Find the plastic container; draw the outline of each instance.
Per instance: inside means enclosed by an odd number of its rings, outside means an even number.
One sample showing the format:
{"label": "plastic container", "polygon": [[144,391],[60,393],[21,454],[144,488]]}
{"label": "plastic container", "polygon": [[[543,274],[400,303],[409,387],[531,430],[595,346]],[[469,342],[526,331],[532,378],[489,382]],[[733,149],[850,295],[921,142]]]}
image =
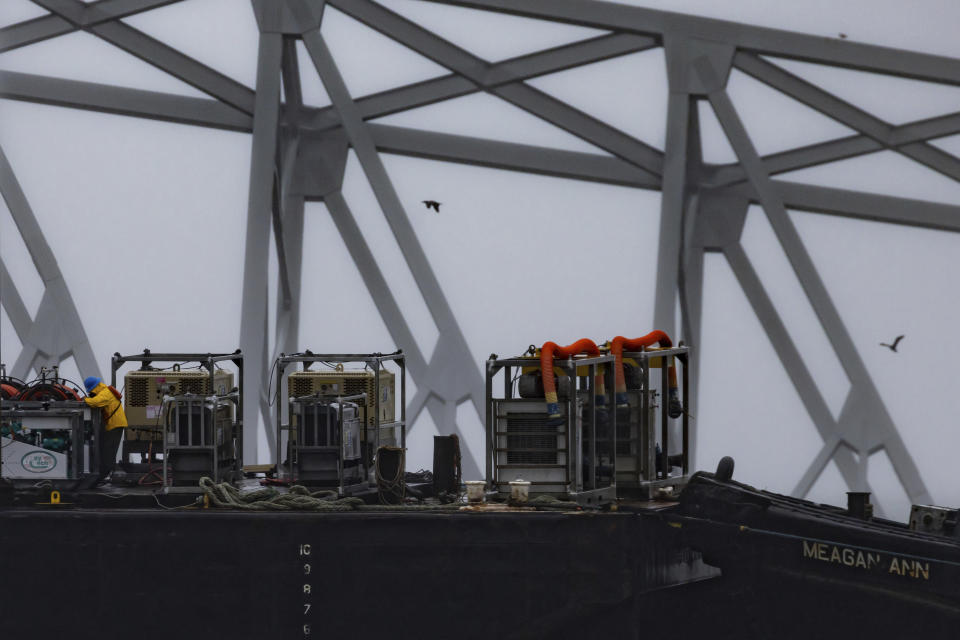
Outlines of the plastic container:
{"label": "plastic container", "polygon": [[468,501],[473,503],[484,502],[485,492],[486,481],[465,481],[464,483],[466,487]]}
{"label": "plastic container", "polygon": [[511,491],[510,501],[517,503],[524,503],[528,501],[529,493],[529,489],[531,482],[520,479],[514,481],[510,481],[509,483]]}

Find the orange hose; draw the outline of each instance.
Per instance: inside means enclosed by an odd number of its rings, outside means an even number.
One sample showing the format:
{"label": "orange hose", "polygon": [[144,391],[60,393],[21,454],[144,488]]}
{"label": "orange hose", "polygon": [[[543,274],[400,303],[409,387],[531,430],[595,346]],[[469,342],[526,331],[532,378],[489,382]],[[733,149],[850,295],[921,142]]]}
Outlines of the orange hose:
{"label": "orange hose", "polygon": [[[596,356],[600,355],[599,348],[591,339],[583,338],[567,346],[561,346],[549,341],[542,346],[540,358],[542,379],[547,405],[547,412],[550,419],[556,419],[561,417],[556,389],[556,383],[553,370],[553,361],[555,356],[567,357],[583,353]],[[596,379],[597,383],[596,396],[604,395],[604,379],[602,374],[598,374]]]}
{"label": "orange hose", "polygon": [[668,335],[664,332],[659,330],[654,330],[646,335],[638,338],[630,339],[620,336],[615,337],[611,342],[611,352],[615,357],[616,393],[625,393],[626,391],[622,354],[625,346],[628,350],[639,350],[645,347],[658,343],[663,347],[668,348],[672,346],[672,342]]}
{"label": "orange hose", "polygon": [[[629,350],[638,350],[658,342],[661,347],[668,348],[672,346],[672,341],[664,331],[654,330],[646,335],[635,339],[630,339],[620,336],[615,337],[611,342],[611,352],[615,357],[615,379],[616,402],[618,406],[626,406],[628,402],[627,397],[622,354],[625,348]],[[679,397],[679,390],[675,365],[671,357],[668,372],[669,414],[671,418],[676,418],[682,415],[683,409]]]}

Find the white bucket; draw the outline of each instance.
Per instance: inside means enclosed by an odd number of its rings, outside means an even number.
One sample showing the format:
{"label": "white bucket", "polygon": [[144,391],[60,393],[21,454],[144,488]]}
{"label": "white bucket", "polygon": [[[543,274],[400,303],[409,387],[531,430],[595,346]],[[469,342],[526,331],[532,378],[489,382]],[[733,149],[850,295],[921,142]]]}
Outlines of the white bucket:
{"label": "white bucket", "polygon": [[529,489],[531,482],[517,479],[519,480],[511,481],[509,483],[511,490],[511,502],[524,503],[528,501],[529,493]]}
{"label": "white bucket", "polygon": [[485,487],[486,485],[485,481],[465,481],[467,496],[469,502],[483,502],[484,500]]}

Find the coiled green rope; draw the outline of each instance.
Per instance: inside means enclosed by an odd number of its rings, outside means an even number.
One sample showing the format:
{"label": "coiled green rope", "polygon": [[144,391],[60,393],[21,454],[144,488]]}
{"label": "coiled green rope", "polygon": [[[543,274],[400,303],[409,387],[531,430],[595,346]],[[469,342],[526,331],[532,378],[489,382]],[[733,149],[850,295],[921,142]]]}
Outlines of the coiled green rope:
{"label": "coiled green rope", "polygon": [[218,508],[236,509],[254,511],[308,511],[341,512],[362,510],[367,511],[392,511],[405,510],[428,511],[457,511],[460,505],[367,505],[360,498],[352,497],[338,498],[335,491],[324,491],[310,492],[306,487],[299,485],[292,485],[287,492],[283,493],[272,487],[242,493],[230,483],[214,483],[209,477],[201,477],[199,485],[211,504]]}
{"label": "coiled green rope", "polygon": [[[446,504],[394,505],[367,505],[360,498],[352,497],[337,498],[337,492],[328,490],[312,492],[302,485],[292,485],[287,492],[280,492],[276,488],[270,487],[242,493],[234,486],[228,482],[214,483],[209,477],[201,477],[199,484],[210,504],[218,508],[254,511],[307,511],[330,512],[367,511],[424,511],[457,512],[463,504],[457,503]],[[550,496],[539,496],[521,505],[539,510],[550,510],[571,511],[579,509],[579,505],[574,502],[559,500]]]}

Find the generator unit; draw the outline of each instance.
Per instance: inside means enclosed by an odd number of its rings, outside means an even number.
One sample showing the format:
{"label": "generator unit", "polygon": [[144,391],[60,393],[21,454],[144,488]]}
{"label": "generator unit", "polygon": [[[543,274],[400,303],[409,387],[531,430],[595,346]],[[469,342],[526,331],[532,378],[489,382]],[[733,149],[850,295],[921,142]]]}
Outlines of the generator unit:
{"label": "generator unit", "polygon": [[377,382],[372,371],[368,369],[348,370],[341,367],[339,369],[295,371],[290,373],[287,382],[289,399],[319,394],[331,397],[366,394],[367,426],[372,428],[377,422],[377,411],[379,407],[379,424],[395,422],[395,374],[383,368],[379,373],[379,401],[377,397]]}
{"label": "generator unit", "polygon": [[308,486],[336,488],[341,495],[350,493],[351,489],[359,485],[366,486],[367,473],[363,459],[363,419],[361,413],[362,405],[350,400],[363,401],[363,396],[333,399],[319,395],[291,398],[290,405],[293,432],[287,442],[287,476],[291,481]]}
{"label": "generator unit", "polygon": [[161,413],[165,435],[163,446],[163,486],[197,486],[201,477],[209,477],[215,482],[240,480],[236,473],[239,462],[237,447],[237,433],[234,415],[238,394],[202,396],[189,393],[184,395],[168,396],[163,401]]}
{"label": "generator unit", "polygon": [[[519,480],[530,482],[530,495],[552,495],[595,507],[616,500],[616,468],[615,441],[617,418],[616,413],[607,409],[613,405],[613,393],[596,384],[605,377],[612,380],[614,357],[607,355],[586,357],[579,356],[555,361],[556,384],[553,396],[558,400],[551,406],[540,382],[539,359],[532,357],[501,359],[493,358],[487,361],[487,475],[493,488],[503,495],[510,495],[510,481]],[[492,378],[504,370],[504,397],[494,397]],[[513,372],[517,373],[519,397],[515,397]]]}
{"label": "generator unit", "polygon": [[115,353],[111,359],[111,380],[115,387],[122,369],[136,362],[140,366],[123,372],[124,406],[128,421],[121,457],[121,474],[114,474],[112,481],[141,486],[158,486],[162,492],[196,492],[199,479],[206,476],[217,482],[236,481],[242,478],[243,442],[243,387],[244,375],[243,354],[239,349],[231,353],[154,352],[145,348],[141,353],[130,355]]}
{"label": "generator unit", "polygon": [[0,477],[7,481],[34,484],[41,481],[49,481],[56,487],[70,489],[92,484],[97,481],[99,461],[96,436],[101,428],[102,412],[78,401],[45,400],[41,401],[5,401],[0,412]]}
{"label": "generator unit", "polygon": [[[275,452],[278,474],[323,486],[331,486],[331,472],[336,470],[334,452],[338,451],[339,477],[336,483],[342,494],[372,481],[377,453],[385,447],[405,447],[405,408],[406,370],[405,357],[401,349],[392,353],[326,354],[306,350],[292,355],[280,354],[273,365],[275,389],[287,402],[276,402],[275,426],[276,430]],[[321,431],[332,429],[334,414],[343,426],[328,436],[303,430],[322,423]],[[354,469],[361,469],[357,477]]]}
{"label": "generator unit", "polygon": [[220,369],[214,371],[212,384],[210,372],[203,369],[182,370],[176,365],[173,369],[162,370],[154,369],[141,369],[127,372],[124,377],[124,410],[130,427],[126,431],[127,440],[161,441],[162,427],[160,420],[161,408],[164,396],[177,396],[192,394],[202,396],[217,395],[226,396],[234,386],[234,377],[232,372]]}
{"label": "generator unit", "polygon": [[[623,353],[626,394],[620,398],[616,411],[617,416],[616,465],[618,493],[622,496],[645,500],[653,499],[660,490],[676,496],[688,479],[688,454],[689,414],[682,408],[688,406],[687,361],[688,347],[683,346]],[[682,399],[675,388],[671,389],[671,377],[676,375],[668,370],[673,362],[679,362],[683,367]]]}

